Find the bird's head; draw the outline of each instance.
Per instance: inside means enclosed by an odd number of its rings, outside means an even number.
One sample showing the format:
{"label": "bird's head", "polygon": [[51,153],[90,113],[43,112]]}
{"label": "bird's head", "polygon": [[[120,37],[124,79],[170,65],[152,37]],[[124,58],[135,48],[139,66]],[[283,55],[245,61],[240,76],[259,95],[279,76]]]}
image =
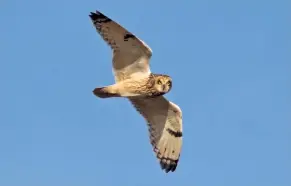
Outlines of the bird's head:
{"label": "bird's head", "polygon": [[154,87],[158,92],[163,93],[167,93],[171,90],[172,86],[172,80],[170,76],[164,75],[159,75],[155,77],[154,86]]}

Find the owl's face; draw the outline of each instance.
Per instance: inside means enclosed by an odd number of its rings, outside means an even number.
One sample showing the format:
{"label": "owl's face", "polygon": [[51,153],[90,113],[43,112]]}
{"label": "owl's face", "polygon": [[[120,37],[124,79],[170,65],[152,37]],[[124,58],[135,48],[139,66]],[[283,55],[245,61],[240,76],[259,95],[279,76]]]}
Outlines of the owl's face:
{"label": "owl's face", "polygon": [[172,81],[170,77],[168,76],[159,76],[155,78],[155,82],[154,86],[157,91],[161,93],[165,93],[169,92],[172,87]]}

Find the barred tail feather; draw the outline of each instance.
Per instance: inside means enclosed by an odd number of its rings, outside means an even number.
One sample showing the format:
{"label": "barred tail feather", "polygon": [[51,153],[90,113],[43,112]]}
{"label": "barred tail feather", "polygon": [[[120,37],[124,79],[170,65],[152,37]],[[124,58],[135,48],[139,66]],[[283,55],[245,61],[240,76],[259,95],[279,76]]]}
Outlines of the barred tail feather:
{"label": "barred tail feather", "polygon": [[101,98],[108,98],[115,97],[119,97],[121,96],[117,93],[115,93],[111,92],[109,88],[105,87],[97,87],[99,88],[95,88],[93,91],[93,94],[98,97]]}

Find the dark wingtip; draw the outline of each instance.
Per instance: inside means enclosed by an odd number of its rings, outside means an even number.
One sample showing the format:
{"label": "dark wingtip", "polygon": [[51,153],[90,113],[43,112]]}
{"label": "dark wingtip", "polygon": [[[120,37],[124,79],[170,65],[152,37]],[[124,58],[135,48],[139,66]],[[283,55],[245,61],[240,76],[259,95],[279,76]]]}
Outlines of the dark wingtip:
{"label": "dark wingtip", "polygon": [[163,170],[167,173],[171,172],[169,171],[174,172],[176,169],[178,164],[178,160],[171,160],[170,164],[165,163],[167,162],[160,161],[160,165],[162,169]]}
{"label": "dark wingtip", "polygon": [[96,13],[94,12],[90,12],[90,15],[89,15],[91,19],[95,19],[99,17],[100,12],[96,11]]}
{"label": "dark wingtip", "polygon": [[111,19],[106,16],[99,11],[96,10],[96,12],[90,12],[89,18],[90,17],[93,21],[98,20],[102,20],[102,22],[112,21],[111,20]]}

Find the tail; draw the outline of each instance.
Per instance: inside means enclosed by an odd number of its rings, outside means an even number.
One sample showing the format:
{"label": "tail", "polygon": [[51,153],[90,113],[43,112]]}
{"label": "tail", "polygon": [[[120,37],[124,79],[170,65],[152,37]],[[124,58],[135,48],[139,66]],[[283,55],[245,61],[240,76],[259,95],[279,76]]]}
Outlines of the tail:
{"label": "tail", "polygon": [[98,87],[100,88],[96,88],[93,90],[93,94],[98,97],[101,98],[108,98],[115,97],[119,97],[121,96],[117,93],[110,91],[110,88],[106,87]]}

